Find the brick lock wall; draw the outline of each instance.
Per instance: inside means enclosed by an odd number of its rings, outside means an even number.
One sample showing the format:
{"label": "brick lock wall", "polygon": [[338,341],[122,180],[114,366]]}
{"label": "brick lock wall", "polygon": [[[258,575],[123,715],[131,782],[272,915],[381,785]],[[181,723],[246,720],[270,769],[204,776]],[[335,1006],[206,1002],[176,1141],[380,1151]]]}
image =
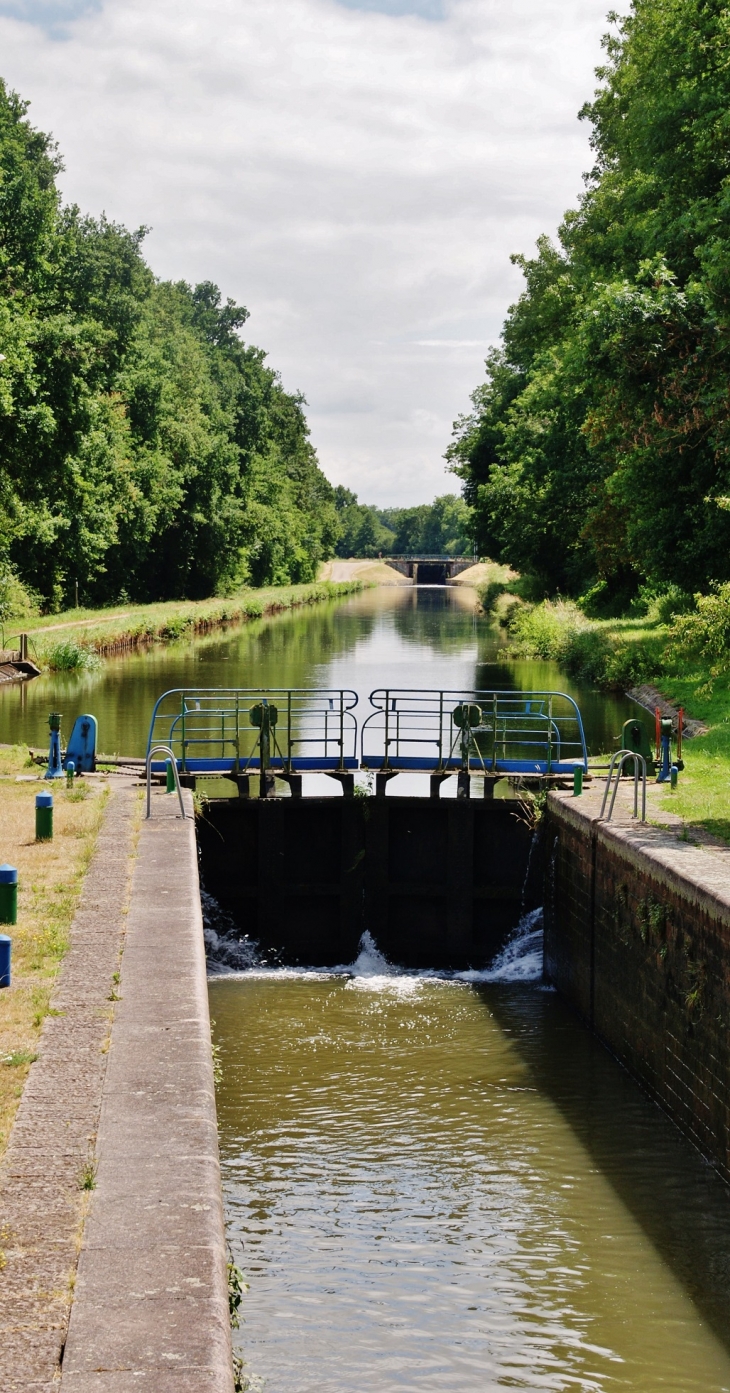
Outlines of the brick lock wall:
{"label": "brick lock wall", "polygon": [[545,912],[545,974],[622,1063],[704,1153],[730,1180],[730,902],[697,880],[700,853],[695,852],[691,877],[672,862],[671,839],[659,831],[655,835],[661,863],[651,847],[652,829],[629,829],[597,822],[558,798],[551,797],[547,822]]}

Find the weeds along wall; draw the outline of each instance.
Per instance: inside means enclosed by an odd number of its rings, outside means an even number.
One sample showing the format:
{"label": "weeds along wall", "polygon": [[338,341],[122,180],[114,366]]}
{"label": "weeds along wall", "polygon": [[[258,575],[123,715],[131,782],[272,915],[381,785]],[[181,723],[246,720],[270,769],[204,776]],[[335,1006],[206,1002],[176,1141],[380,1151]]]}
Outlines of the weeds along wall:
{"label": "weeds along wall", "polygon": [[656,828],[599,823],[563,794],[549,796],[545,833],[545,971],[548,978],[625,1067],[730,1181],[730,868],[722,851],[716,857]]}

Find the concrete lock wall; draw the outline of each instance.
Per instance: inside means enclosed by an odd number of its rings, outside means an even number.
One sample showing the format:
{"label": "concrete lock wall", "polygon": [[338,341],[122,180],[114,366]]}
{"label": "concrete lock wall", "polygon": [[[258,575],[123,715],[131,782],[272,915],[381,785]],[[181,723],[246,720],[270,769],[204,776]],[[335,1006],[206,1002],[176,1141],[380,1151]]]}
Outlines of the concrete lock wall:
{"label": "concrete lock wall", "polygon": [[210,803],[197,824],[203,884],[241,929],[282,962],[333,965],[353,961],[362,935],[368,929],[382,952],[394,963],[409,967],[461,968],[487,965],[503,945],[524,910],[540,902],[539,855],[531,855],[533,833],[522,818],[522,806],[513,800],[437,800],[389,797],[219,801]]}
{"label": "concrete lock wall", "polygon": [[730,1170],[730,878],[726,858],[680,841],[676,834],[646,826],[622,826],[598,822],[563,794],[549,796],[545,848],[545,969],[547,977],[630,1072],[729,1180]]}

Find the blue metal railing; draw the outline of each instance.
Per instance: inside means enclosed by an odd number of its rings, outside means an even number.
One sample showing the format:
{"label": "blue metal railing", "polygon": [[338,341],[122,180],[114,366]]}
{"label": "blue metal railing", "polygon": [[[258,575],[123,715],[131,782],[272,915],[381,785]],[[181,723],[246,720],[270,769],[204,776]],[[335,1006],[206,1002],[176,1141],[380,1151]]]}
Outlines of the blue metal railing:
{"label": "blue metal railing", "polygon": [[[358,753],[357,693],[349,689],[213,689],[175,689],[160,696],[152,715],[147,750],[160,741],[173,748],[181,772],[195,773],[216,772],[246,775],[265,767],[285,774],[357,770],[450,772],[460,769],[487,775],[534,775],[571,774],[577,765],[587,771],[587,750],[580,711],[572,698],[561,692],[379,688],[370,693],[371,712],[362,723]],[[164,769],[164,762],[156,763],[152,770]]]}
{"label": "blue metal railing", "polygon": [[[261,732],[260,711],[265,707],[268,712],[264,727],[271,746],[266,759],[267,767],[287,773],[357,769],[357,722],[353,712],[358,700],[356,692],[345,689],[264,689],[217,688],[211,689],[174,689],[163,694],[156,703],[151,720],[147,752],[160,741],[173,748],[182,773],[223,772],[243,775],[261,769]],[[164,761],[151,764],[155,773],[165,768]]]}
{"label": "blue metal railing", "polygon": [[372,770],[424,769],[437,772],[463,768],[486,774],[548,774],[571,773],[577,764],[587,771],[587,751],[581,715],[575,701],[564,693],[531,691],[463,691],[381,688],[372,692],[369,700],[374,709],[363,723],[361,733],[361,767]]}

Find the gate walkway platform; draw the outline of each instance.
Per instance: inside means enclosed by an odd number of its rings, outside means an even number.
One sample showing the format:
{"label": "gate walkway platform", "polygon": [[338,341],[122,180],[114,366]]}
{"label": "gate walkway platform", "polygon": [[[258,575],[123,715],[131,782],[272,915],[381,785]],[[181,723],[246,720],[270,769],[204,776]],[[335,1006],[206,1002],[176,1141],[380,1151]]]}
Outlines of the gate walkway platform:
{"label": "gate walkway platform", "polygon": [[405,772],[424,772],[439,780],[455,773],[467,776],[546,778],[572,775],[576,765],[587,772],[588,758],[581,714],[574,700],[564,693],[548,691],[377,688],[370,692],[364,718],[358,722],[359,694],[347,688],[173,689],[160,696],[152,714],[147,749],[152,773],[164,773],[168,763],[157,748],[162,745],[173,753],[181,776],[225,777],[241,783],[252,775],[289,780],[293,793],[300,790],[303,773],[326,773],[346,784],[357,771],[375,772],[380,780]]}

